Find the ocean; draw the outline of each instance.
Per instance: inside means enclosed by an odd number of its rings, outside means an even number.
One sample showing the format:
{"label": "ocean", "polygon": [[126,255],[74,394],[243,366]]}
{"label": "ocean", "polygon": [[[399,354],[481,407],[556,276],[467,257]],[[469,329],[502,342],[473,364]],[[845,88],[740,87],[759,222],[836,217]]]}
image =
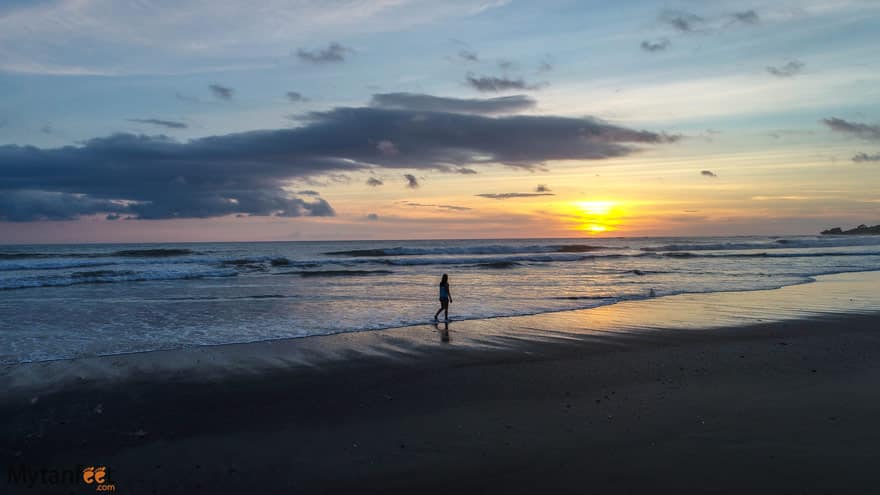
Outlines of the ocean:
{"label": "ocean", "polygon": [[534,314],[589,308],[622,301],[674,294],[768,289],[810,282],[815,275],[880,269],[880,236],[786,236],[778,237],[623,238],[399,241],[123,244],[0,246],[0,363],[4,364],[299,337],[396,327],[428,322],[439,307],[437,286],[442,273],[449,273],[453,301],[449,317],[458,320]]}

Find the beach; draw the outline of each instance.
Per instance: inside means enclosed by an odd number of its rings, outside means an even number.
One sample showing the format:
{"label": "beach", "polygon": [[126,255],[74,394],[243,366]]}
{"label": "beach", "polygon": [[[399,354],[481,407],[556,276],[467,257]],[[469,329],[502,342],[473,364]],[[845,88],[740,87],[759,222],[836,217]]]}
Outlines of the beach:
{"label": "beach", "polygon": [[[873,493],[880,477],[876,472],[880,370],[880,298],[875,293],[880,281],[877,271],[820,277],[817,282],[774,290],[682,295],[537,316],[452,322],[447,333],[443,324],[277,341],[8,365],[2,369],[2,457],[6,466],[28,470],[104,466],[117,492],[124,493],[431,493],[640,492],[719,493]],[[11,493],[81,493],[95,490],[83,484],[15,483],[7,480]]]}

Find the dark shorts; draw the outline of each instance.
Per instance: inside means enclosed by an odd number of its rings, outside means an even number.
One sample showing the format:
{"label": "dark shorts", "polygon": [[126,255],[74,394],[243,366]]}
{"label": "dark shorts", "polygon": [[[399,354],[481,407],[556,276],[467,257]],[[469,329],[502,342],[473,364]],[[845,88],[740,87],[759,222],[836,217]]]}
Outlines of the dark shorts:
{"label": "dark shorts", "polygon": [[449,303],[449,299],[445,298],[440,298],[439,300],[441,304],[441,307],[444,308],[448,307]]}

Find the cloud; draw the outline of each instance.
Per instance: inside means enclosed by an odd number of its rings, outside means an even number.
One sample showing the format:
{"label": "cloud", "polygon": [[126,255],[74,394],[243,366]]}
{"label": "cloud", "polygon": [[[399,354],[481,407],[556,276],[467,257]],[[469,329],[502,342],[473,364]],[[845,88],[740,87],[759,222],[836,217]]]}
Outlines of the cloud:
{"label": "cloud", "polygon": [[664,51],[669,47],[670,43],[668,39],[663,38],[655,41],[650,41],[646,40],[641,42],[641,46],[642,50],[653,53]]}
{"label": "cloud", "polygon": [[684,11],[668,10],[661,13],[660,17],[660,21],[666,24],[676,30],[682,33],[692,33],[700,31],[705,24],[705,19],[695,14]]}
{"label": "cloud", "polygon": [[441,97],[424,94],[402,92],[394,93],[374,94],[370,103],[372,107],[401,109],[423,111],[462,113],[491,115],[495,114],[512,113],[533,108],[536,104],[535,100],[526,95],[518,95],[504,96],[484,99],[474,98],[467,99],[463,98]]}
{"label": "cloud", "polygon": [[313,50],[309,51],[301,48],[297,50],[297,56],[302,60],[307,62],[319,64],[326,63],[336,63],[343,62],[347,53],[351,52],[351,49],[342,45],[337,42],[331,42],[326,48]]}
{"label": "cloud", "polygon": [[757,13],[753,10],[747,10],[749,11],[736,12],[732,14],[732,17],[735,21],[746,24],[756,24],[760,23],[760,18]]}
{"label": "cloud", "polygon": [[478,172],[475,170],[470,168],[464,167],[460,167],[450,170],[454,173],[465,175],[477,174]]}
{"label": "cloud", "polygon": [[552,190],[545,184],[538,184],[535,189],[535,192],[542,193],[550,192]]}
{"label": "cloud", "polygon": [[300,47],[311,48],[312,40],[331,40],[340,35],[357,39],[366,34],[407,32],[417,26],[430,25],[447,20],[459,22],[484,10],[501,7],[506,1],[484,1],[452,0],[437,2],[414,1],[312,0],[297,1],[269,0],[256,4],[245,2],[192,0],[174,1],[173,15],[152,15],[162,2],[95,0],[1,0],[0,11],[6,10],[10,2],[26,5],[9,16],[0,16],[0,67],[5,72],[16,68],[34,73],[75,74],[143,75],[245,71],[276,66],[274,55]]}
{"label": "cloud", "polygon": [[526,193],[514,192],[509,193],[488,193],[478,194],[475,196],[491,199],[502,200],[516,198],[521,198],[541,196],[554,196],[554,193],[544,192]]}
{"label": "cloud", "polygon": [[[345,107],[305,114],[297,126],[212,136],[183,141],[162,135],[116,134],[83,141],[76,145],[52,148],[0,144],[0,218],[9,220],[70,219],[82,215],[114,213],[137,219],[201,218],[239,214],[258,216],[333,216],[333,208],[320,197],[299,197],[287,189],[292,181],[319,184],[321,180],[344,180],[346,173],[390,169],[426,170],[471,169],[497,164],[534,170],[549,161],[594,160],[631,155],[644,147],[676,141],[677,137],[612,125],[595,119],[540,115],[487,116],[444,112],[428,112],[368,107]],[[388,139],[400,151],[396,154],[377,153],[377,142]]]}
{"label": "cloud", "polygon": [[379,152],[384,155],[389,156],[393,156],[398,154],[398,150],[394,144],[394,143],[389,140],[380,140],[376,147]]}
{"label": "cloud", "polygon": [[171,129],[183,129],[189,127],[185,123],[174,121],[149,118],[147,119],[128,119],[128,121],[138,123],[155,125],[165,127]]}
{"label": "cloud", "polygon": [[367,179],[366,184],[372,187],[376,187],[381,186],[385,183],[383,181],[379,179],[374,177],[371,177]]}
{"label": "cloud", "polygon": [[871,155],[861,152],[853,156],[852,159],[853,162],[880,162],[880,153]]}
{"label": "cloud", "polygon": [[41,132],[45,134],[52,134],[54,133],[54,129],[51,124],[44,124],[40,129]]}
{"label": "cloud", "polygon": [[215,97],[220,99],[229,100],[232,98],[234,91],[232,88],[227,87],[217,84],[212,84],[208,86]]}
{"label": "cloud", "polygon": [[414,175],[410,174],[404,174],[404,178],[406,179],[408,188],[412,188],[414,189],[420,187],[420,185],[417,179]]}
{"label": "cloud", "polygon": [[880,125],[873,125],[849,121],[834,117],[821,120],[821,121],[834,131],[843,133],[867,140],[880,140]]}
{"label": "cloud", "polygon": [[458,53],[459,58],[468,62],[478,62],[479,60],[478,54],[474,51],[467,49],[461,49]]}
{"label": "cloud", "polygon": [[371,221],[378,221],[379,219],[379,215],[375,213],[370,213],[366,215],[366,220]]}
{"label": "cloud", "polygon": [[428,204],[405,201],[402,201],[401,204],[411,207],[436,208],[449,210],[456,211],[469,211],[473,208],[454,205],[442,204]]}
{"label": "cloud", "polygon": [[316,191],[312,190],[301,190],[296,192],[296,194],[300,195],[315,196],[321,196],[319,195],[321,194]]}
{"label": "cloud", "polygon": [[756,201],[799,201],[810,200],[811,198],[807,196],[787,195],[781,195],[777,196],[755,196],[751,197],[751,200]]}
{"label": "cloud", "polygon": [[709,170],[701,170],[700,174],[706,177],[717,178],[717,175],[713,172]]}
{"label": "cloud", "polygon": [[511,60],[507,59],[500,59],[497,63],[498,66],[501,70],[506,71],[514,69],[517,67],[517,64]]}
{"label": "cloud", "polygon": [[554,67],[551,61],[549,60],[543,60],[539,63],[537,71],[540,73],[543,73],[552,71]]}
{"label": "cloud", "polygon": [[175,92],[175,97],[177,100],[189,103],[201,103],[200,99],[194,96],[184,94],[179,92]]}
{"label": "cloud", "polygon": [[802,72],[806,64],[798,60],[792,60],[781,66],[767,66],[765,70],[771,74],[778,77],[792,77]]}
{"label": "cloud", "polygon": [[531,84],[526,82],[521,78],[512,79],[514,78],[487,76],[481,76],[477,77],[472,74],[467,74],[465,83],[477,90],[483,92],[499,92],[511,90],[536,90],[541,88],[542,84]]}
{"label": "cloud", "polygon": [[289,101],[294,103],[299,102],[303,102],[308,101],[308,99],[304,97],[301,93],[293,91],[287,91],[286,95]]}

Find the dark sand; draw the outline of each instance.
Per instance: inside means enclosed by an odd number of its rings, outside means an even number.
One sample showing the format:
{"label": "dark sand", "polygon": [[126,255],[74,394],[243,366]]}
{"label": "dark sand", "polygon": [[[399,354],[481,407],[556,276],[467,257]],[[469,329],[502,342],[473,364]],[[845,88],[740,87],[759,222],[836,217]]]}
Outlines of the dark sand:
{"label": "dark sand", "polygon": [[[818,283],[772,291],[684,296],[553,315],[451,323],[449,343],[434,326],[287,341],[10,366],[0,371],[0,384],[6,392],[0,405],[0,455],[4,465],[59,469],[83,465],[106,466],[118,493],[777,493],[879,493],[880,481],[880,275],[873,273],[826,277]],[[1,493],[94,493],[94,486],[75,485],[2,485]]]}

